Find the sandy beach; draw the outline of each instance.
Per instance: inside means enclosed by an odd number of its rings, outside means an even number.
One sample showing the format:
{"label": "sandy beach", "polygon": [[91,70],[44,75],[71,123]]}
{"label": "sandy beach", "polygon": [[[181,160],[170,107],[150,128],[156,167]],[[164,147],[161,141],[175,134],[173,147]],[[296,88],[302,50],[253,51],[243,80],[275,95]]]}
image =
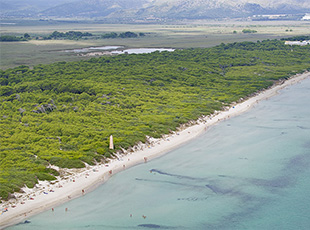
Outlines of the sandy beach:
{"label": "sandy beach", "polygon": [[117,173],[138,164],[147,163],[148,161],[160,156],[186,143],[207,131],[209,127],[221,121],[238,115],[246,111],[262,100],[267,99],[277,94],[279,90],[310,77],[310,73],[306,72],[295,76],[283,82],[279,82],[270,88],[262,92],[239,103],[235,103],[223,111],[217,111],[214,115],[202,117],[191,124],[181,126],[176,132],[164,136],[160,139],[149,138],[149,143],[137,145],[132,148],[135,151],[128,151],[124,154],[120,155],[117,154],[115,159],[111,159],[108,163],[92,166],[88,166],[82,169],[60,169],[62,176],[57,177],[56,181],[49,182],[45,181],[40,181],[35,187],[31,189],[24,187],[23,189],[24,193],[14,193],[16,199],[11,199],[0,204],[0,229],[25,221],[31,216],[47,210],[53,211],[53,208],[70,200],[84,195],[108,180],[112,176]]}

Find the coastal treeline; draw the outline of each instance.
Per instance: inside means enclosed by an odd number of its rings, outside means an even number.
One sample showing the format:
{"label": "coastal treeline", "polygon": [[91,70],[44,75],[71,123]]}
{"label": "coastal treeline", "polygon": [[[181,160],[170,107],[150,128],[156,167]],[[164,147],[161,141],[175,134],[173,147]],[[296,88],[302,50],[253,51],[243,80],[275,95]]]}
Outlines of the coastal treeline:
{"label": "coastal treeline", "polygon": [[[94,164],[112,157],[114,152],[129,149],[137,143],[147,141],[147,136],[158,138],[175,130],[182,124],[195,120],[204,115],[209,115],[271,86],[277,81],[310,69],[310,46],[286,46],[283,41],[267,40],[260,42],[248,42],[224,44],[211,48],[177,50],[173,52],[156,52],[148,54],[136,54],[112,56],[105,56],[84,61],[72,62],[62,62],[46,65],[38,65],[32,68],[25,66],[0,71],[0,193],[1,199],[8,199],[12,193],[25,185],[32,187],[40,180],[53,180],[60,173],[47,166],[54,165],[64,168],[85,167],[85,164]],[[114,137],[115,150],[109,150],[109,135]]]}
{"label": "coastal treeline", "polygon": [[104,39],[123,38],[131,38],[144,37],[145,35],[145,33],[136,33],[128,31],[127,32],[117,33],[114,32],[106,33],[102,35],[95,35],[91,33],[87,32],[81,33],[83,32],[75,31],[69,31],[64,33],[62,32],[54,31],[53,33],[48,36],[44,36],[43,39],[44,40],[52,40],[50,39],[58,40],[62,39],[75,40],[86,39],[90,38],[95,39]]}
{"label": "coastal treeline", "polygon": [[280,40],[287,41],[301,41],[310,40],[310,36],[304,35],[300,35],[302,36],[298,36],[287,38],[283,38]]}
{"label": "coastal treeline", "polygon": [[4,35],[0,36],[0,42],[4,42],[23,41],[27,41],[32,39],[41,40],[72,40],[91,39],[104,39],[125,38],[132,38],[143,37],[147,35],[144,33],[137,33],[129,31],[125,32],[119,33],[112,32],[103,34],[96,35],[88,32],[72,31],[64,32],[54,31],[54,32],[48,35],[42,36],[36,35],[32,35],[32,36],[27,33],[20,37],[12,35]]}
{"label": "coastal treeline", "polygon": [[44,40],[58,39],[62,39],[77,40],[87,37],[91,37],[94,35],[88,32],[73,31],[63,32],[54,31],[53,33],[47,36],[43,37]]}
{"label": "coastal treeline", "polygon": [[28,39],[28,38],[24,36],[25,37],[21,37],[10,35],[4,35],[0,36],[0,42],[10,42],[23,41],[27,41]]}
{"label": "coastal treeline", "polygon": [[101,36],[101,37],[105,39],[106,38],[133,38],[142,37],[146,36],[145,33],[136,33],[128,31],[126,32],[120,33],[118,34],[114,32],[108,33],[105,34]]}
{"label": "coastal treeline", "polygon": [[242,32],[245,33],[257,33],[257,31],[255,30],[247,29],[243,29]]}

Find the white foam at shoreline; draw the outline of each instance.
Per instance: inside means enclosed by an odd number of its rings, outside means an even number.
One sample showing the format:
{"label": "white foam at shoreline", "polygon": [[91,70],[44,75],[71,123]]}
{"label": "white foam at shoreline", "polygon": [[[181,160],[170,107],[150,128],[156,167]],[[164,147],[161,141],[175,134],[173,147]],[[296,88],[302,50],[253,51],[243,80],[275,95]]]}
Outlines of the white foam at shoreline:
{"label": "white foam at shoreline", "polygon": [[220,121],[237,115],[249,109],[259,101],[274,96],[281,89],[289,85],[294,84],[310,76],[308,72],[303,74],[297,75],[281,84],[276,85],[269,89],[261,92],[257,95],[246,100],[212,116],[199,119],[194,125],[169,135],[165,135],[162,139],[149,139],[151,145],[142,144],[132,149],[140,149],[132,153],[129,152],[127,155],[118,155],[118,159],[111,160],[108,164],[102,164],[94,166],[89,166],[84,169],[66,170],[70,176],[62,179],[58,176],[58,182],[53,184],[45,181],[40,181],[39,185],[32,189],[24,188],[25,193],[21,194],[15,194],[17,199],[2,203],[0,206],[1,210],[8,207],[8,212],[4,212],[0,217],[0,228],[15,224],[24,220],[28,217],[54,207],[76,197],[83,195],[82,190],[86,192],[91,191],[101,184],[108,180],[111,175],[109,171],[112,170],[112,175],[129,167],[145,162],[145,156],[149,160],[162,155],[173,149],[174,149],[193,139],[206,131],[208,127]]}

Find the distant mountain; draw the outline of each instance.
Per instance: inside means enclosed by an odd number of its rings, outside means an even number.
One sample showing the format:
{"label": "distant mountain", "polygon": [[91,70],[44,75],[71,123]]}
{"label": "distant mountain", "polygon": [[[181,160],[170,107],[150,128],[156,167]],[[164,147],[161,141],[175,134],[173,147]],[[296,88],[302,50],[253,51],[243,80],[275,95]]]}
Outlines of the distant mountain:
{"label": "distant mountain", "polygon": [[143,7],[143,5],[149,2],[148,0],[80,0],[82,1],[77,1],[73,3],[69,3],[60,5],[46,10],[40,13],[45,16],[66,17],[85,17],[89,18],[98,17],[108,17],[112,14],[119,12],[125,12],[129,15],[137,10]]}
{"label": "distant mountain", "polygon": [[266,14],[279,13],[283,14],[292,13],[292,14],[309,12],[310,8],[309,0],[169,0],[171,1],[163,0],[154,0],[149,6],[138,11],[145,15],[151,15],[169,18],[187,18],[191,19],[210,18],[230,18],[251,16],[254,14]]}
{"label": "distant mountain", "polygon": [[[34,14],[35,12],[37,17],[76,18],[97,18],[115,20],[161,20],[170,19],[174,20],[185,19],[203,19],[226,18],[246,17],[259,14],[297,14],[310,12],[310,7],[309,0],[80,0],[76,1],[72,0],[63,1],[57,0],[52,1],[46,0],[11,0],[10,2],[34,2],[29,9],[24,3],[24,8],[15,11],[16,13],[31,9]],[[54,5],[48,8],[46,3],[44,9],[40,6],[40,3],[47,2]],[[5,10],[10,8],[8,1],[0,0],[1,3],[6,3]]]}
{"label": "distant mountain", "polygon": [[51,0],[53,1],[47,0],[0,0],[0,16],[3,17],[7,16],[10,17],[10,16],[23,17],[31,16],[36,17],[39,12],[64,3],[69,2],[73,2],[76,0]]}

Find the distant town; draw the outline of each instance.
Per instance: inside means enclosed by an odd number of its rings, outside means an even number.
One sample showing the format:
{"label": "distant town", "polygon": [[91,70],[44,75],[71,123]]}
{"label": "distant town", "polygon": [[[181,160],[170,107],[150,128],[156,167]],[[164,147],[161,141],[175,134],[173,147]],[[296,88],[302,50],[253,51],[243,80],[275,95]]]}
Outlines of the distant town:
{"label": "distant town", "polygon": [[297,20],[306,21],[310,20],[310,13],[305,13],[307,14],[278,14],[254,15],[251,17],[250,18],[251,20],[256,21],[262,21],[267,20],[265,21],[272,20]]}

